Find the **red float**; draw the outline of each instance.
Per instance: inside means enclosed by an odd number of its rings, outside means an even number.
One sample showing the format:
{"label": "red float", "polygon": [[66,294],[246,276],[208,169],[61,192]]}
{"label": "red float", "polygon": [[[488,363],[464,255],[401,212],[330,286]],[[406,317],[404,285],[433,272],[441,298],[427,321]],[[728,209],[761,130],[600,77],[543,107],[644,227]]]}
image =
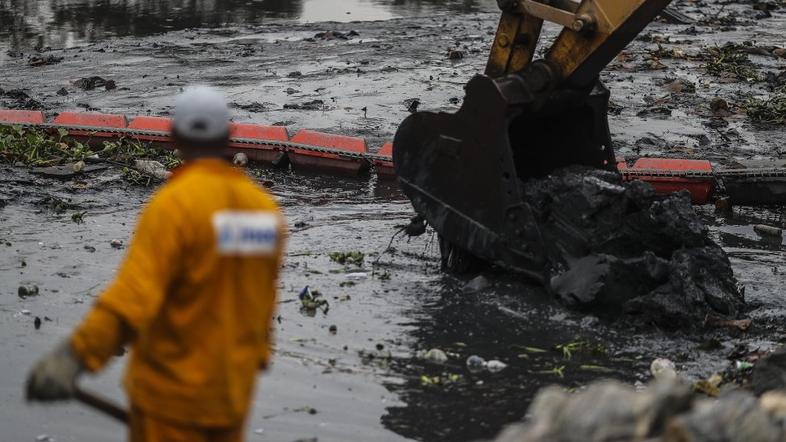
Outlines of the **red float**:
{"label": "red float", "polygon": [[378,153],[379,156],[387,157],[384,159],[375,159],[374,162],[375,170],[380,178],[396,178],[392,157],[393,151],[393,142],[387,142],[382,147]]}
{"label": "red float", "polygon": [[282,155],[284,155],[286,150],[284,148],[275,146],[275,142],[287,142],[289,138],[286,128],[281,126],[271,126],[254,124],[236,123],[232,123],[230,130],[230,137],[233,139],[247,139],[257,141],[270,141],[272,144],[250,144],[246,143],[230,142],[229,146],[231,155],[238,152],[244,152],[250,160],[275,164],[279,162]]}
{"label": "red float", "polygon": [[[53,123],[58,125],[69,126],[87,126],[91,128],[113,128],[124,129],[127,125],[126,119],[124,115],[119,115],[92,113],[62,112],[54,119]],[[86,138],[90,141],[94,138],[106,138],[117,137],[117,135],[110,132],[105,132],[95,129],[86,130],[84,129],[69,129],[68,134],[75,137]]]}
{"label": "red float", "polygon": [[[625,175],[625,170],[621,171],[627,179],[640,179],[653,185],[658,194],[668,194],[684,190],[690,192],[693,204],[708,204],[714,190],[715,180],[710,176],[699,176],[695,177],[685,176],[668,176],[669,172],[675,175],[688,172],[712,173],[711,162],[704,160],[670,159],[654,158],[641,158],[635,162],[632,171],[653,171],[653,174],[642,173],[635,176]],[[660,176],[659,171],[665,172]]]}
{"label": "red float", "polygon": [[0,109],[0,123],[7,124],[41,124],[45,123],[44,113],[40,111],[12,110],[4,110]]}
{"label": "red float", "polygon": [[290,141],[294,143],[325,148],[333,150],[332,152],[323,152],[301,149],[293,147],[289,150],[289,158],[294,168],[326,171],[344,174],[357,175],[368,170],[370,164],[366,159],[360,156],[342,155],[339,151],[344,151],[350,154],[367,154],[366,140],[360,138],[329,134],[308,130],[300,130]]}

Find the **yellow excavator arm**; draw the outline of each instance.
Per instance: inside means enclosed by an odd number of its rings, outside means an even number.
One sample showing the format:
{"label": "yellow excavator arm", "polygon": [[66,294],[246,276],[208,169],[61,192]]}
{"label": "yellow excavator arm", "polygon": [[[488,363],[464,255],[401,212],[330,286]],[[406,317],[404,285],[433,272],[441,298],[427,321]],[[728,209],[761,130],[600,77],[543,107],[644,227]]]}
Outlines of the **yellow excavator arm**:
{"label": "yellow excavator arm", "polygon": [[[402,122],[394,141],[394,163],[401,186],[416,210],[439,234],[444,269],[462,271],[463,263],[477,259],[519,271],[542,281],[544,265],[548,260],[539,229],[524,195],[523,186],[527,179],[545,176],[557,168],[578,165],[617,170],[607,120],[609,92],[598,80],[600,71],[669,4],[669,0],[527,0],[498,0],[502,15],[484,75],[478,75],[467,84],[465,101],[457,114],[417,112]],[[542,60],[533,61],[544,21],[564,27]],[[588,240],[566,224],[561,235],[578,248]]]}
{"label": "yellow excavator arm", "polygon": [[546,58],[552,65],[560,68],[562,78],[576,86],[592,82],[602,69],[649,23],[664,10],[671,0],[585,0],[580,3],[569,0],[499,0],[503,12],[486,69],[486,75],[495,78],[521,71],[532,61],[544,21],[561,25],[564,29],[551,47]]}

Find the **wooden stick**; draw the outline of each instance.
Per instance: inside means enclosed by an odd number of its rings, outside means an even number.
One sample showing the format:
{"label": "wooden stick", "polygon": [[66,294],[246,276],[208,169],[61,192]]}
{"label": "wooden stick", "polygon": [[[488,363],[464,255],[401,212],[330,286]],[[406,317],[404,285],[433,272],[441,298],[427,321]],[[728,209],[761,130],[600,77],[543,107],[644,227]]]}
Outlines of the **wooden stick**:
{"label": "wooden stick", "polygon": [[117,420],[125,424],[128,424],[128,411],[114,403],[104,398],[89,392],[87,392],[78,387],[77,387],[73,397],[80,402]]}

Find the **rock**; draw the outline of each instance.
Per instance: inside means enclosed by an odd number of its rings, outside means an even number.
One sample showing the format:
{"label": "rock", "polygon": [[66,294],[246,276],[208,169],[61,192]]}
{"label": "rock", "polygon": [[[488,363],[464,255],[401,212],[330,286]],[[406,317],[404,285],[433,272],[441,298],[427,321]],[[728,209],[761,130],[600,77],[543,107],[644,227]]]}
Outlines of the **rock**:
{"label": "rock", "polygon": [[755,394],[760,395],[768,391],[775,390],[786,389],[786,347],[782,347],[761,359],[757,362],[753,369],[750,385],[751,389]]}
{"label": "rock", "polygon": [[670,421],[661,439],[665,442],[700,441],[745,441],[770,442],[782,441],[786,433],[771,419],[766,411],[762,409],[754,396],[741,390],[737,390],[724,395],[719,401],[701,401],[688,413],[678,416]]}
{"label": "rock", "polygon": [[23,299],[28,297],[35,296],[39,295],[39,286],[30,284],[32,285],[22,285],[18,287],[18,296]]}
{"label": "rock", "polygon": [[772,391],[764,393],[759,400],[760,407],[773,418],[780,421],[786,421],[786,391],[781,390],[779,391]]}
{"label": "rock", "polygon": [[484,276],[481,275],[474,278],[464,285],[463,292],[468,294],[473,293],[479,292],[491,287],[490,281]]}
{"label": "rock", "polygon": [[80,160],[72,165],[72,168],[75,173],[79,173],[82,172],[85,166],[85,162]]}
{"label": "rock", "polygon": [[162,181],[167,179],[171,176],[171,172],[167,170],[164,165],[157,161],[153,160],[135,160],[134,167],[139,173]]}
{"label": "rock", "polygon": [[62,96],[66,96],[70,93],[68,91],[65,87],[61,87],[56,93],[57,95]]}
{"label": "rock", "polygon": [[692,398],[690,386],[676,382],[656,382],[644,391],[637,392],[629,386],[615,381],[601,381],[590,385],[584,390],[575,394],[568,394],[560,387],[548,387],[541,390],[534,399],[527,413],[529,417],[527,423],[504,432],[495,440],[499,442],[585,442],[642,441],[660,433],[670,418],[690,406]]}
{"label": "rock", "polygon": [[238,152],[240,153],[235,154],[233,158],[233,164],[238,167],[245,167],[248,163],[248,158],[246,154],[242,152]]}

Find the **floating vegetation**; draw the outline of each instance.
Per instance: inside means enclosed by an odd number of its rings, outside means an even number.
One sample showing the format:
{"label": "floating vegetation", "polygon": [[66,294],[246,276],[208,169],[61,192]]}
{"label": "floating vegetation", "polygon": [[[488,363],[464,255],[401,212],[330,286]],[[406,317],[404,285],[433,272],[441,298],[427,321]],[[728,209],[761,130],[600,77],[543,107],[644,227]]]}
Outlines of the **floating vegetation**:
{"label": "floating vegetation", "polygon": [[348,252],[333,252],[329,254],[330,259],[333,261],[343,265],[355,265],[359,267],[363,265],[365,257],[364,253],[357,251],[352,251]]}
{"label": "floating vegetation", "polygon": [[730,77],[750,82],[760,81],[762,77],[748,58],[748,52],[743,46],[734,44],[728,44],[721,47],[710,47],[704,49],[701,56],[707,62],[704,66],[707,72],[711,75],[719,77]]}
{"label": "floating vegetation", "polygon": [[782,125],[786,124],[786,90],[780,90],[767,99],[750,99],[746,106],[747,115],[753,124],[761,126],[767,126]]}
{"label": "floating vegetation", "polygon": [[19,126],[0,126],[0,162],[19,164],[30,167],[44,167],[75,163],[74,172],[81,172],[86,163],[109,163],[123,167],[121,171],[124,178],[132,184],[149,185],[152,181],[147,175],[138,171],[133,168],[136,161],[142,159],[153,159],[161,163],[168,170],[181,165],[181,160],[171,151],[159,149],[135,140],[122,138],[115,141],[105,141],[98,147],[93,148],[88,144],[69,137],[67,131],[61,128],[54,132],[30,129]]}

